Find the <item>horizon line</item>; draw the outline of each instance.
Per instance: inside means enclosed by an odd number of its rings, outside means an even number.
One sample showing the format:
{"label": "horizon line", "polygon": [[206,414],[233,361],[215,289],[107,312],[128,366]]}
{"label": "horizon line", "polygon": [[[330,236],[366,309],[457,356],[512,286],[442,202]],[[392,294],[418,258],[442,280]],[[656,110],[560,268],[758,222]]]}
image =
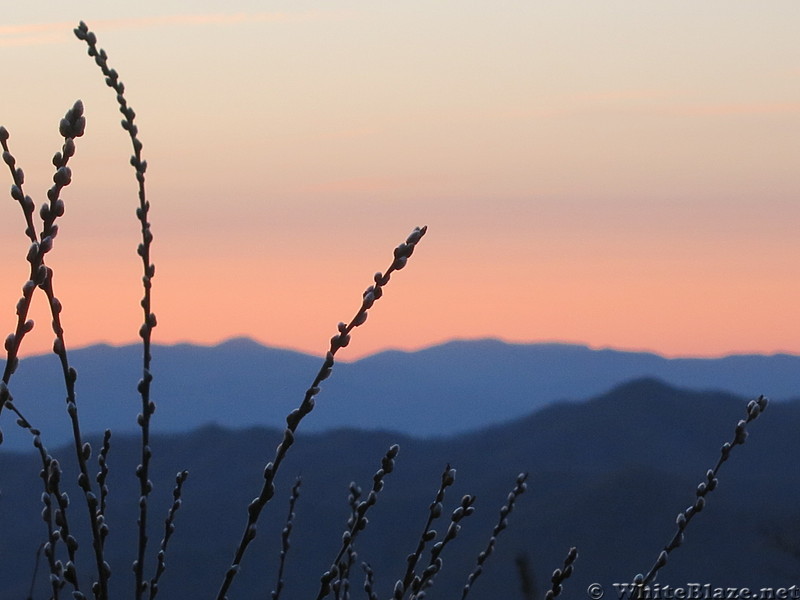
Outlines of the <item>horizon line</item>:
{"label": "horizon line", "polygon": [[[648,354],[668,360],[716,360],[734,357],[755,356],[767,357],[784,356],[800,357],[800,353],[786,350],[777,350],[768,352],[748,351],[728,351],[717,354],[671,354],[645,348],[631,348],[608,345],[594,345],[586,342],[551,339],[520,341],[511,340],[498,336],[480,336],[476,337],[453,337],[412,348],[388,346],[352,357],[337,357],[337,363],[353,363],[388,352],[398,352],[406,354],[412,354],[455,343],[469,343],[494,342],[510,346],[558,346],[583,348],[596,352],[608,351],[632,354]],[[233,335],[214,342],[201,342],[185,340],[163,342],[153,341],[153,347],[173,348],[179,346],[189,346],[209,349],[240,341],[244,341],[268,349],[298,353],[313,357],[324,357],[324,351],[313,351],[296,347],[268,344],[248,335]],[[72,352],[86,350],[95,347],[107,347],[119,349],[142,345],[136,340],[119,343],[101,340],[67,349]],[[20,360],[50,355],[50,351],[34,351],[30,353],[21,352],[19,356]],[[5,363],[5,359],[0,359],[0,363]]]}

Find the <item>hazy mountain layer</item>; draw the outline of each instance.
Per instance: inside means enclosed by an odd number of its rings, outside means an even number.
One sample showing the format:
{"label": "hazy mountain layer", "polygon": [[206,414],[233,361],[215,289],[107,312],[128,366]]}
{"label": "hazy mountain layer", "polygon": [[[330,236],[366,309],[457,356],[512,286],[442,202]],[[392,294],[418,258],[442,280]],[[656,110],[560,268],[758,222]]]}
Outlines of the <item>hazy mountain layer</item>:
{"label": "hazy mountain layer", "polygon": [[[530,472],[529,489],[521,498],[471,599],[521,598],[515,559],[529,560],[541,598],[551,571],[559,566],[571,544],[580,550],[575,575],[567,583],[567,597],[584,597],[588,583],[601,582],[609,599],[618,597],[611,586],[648,569],[675,530],[675,516],[694,501],[694,489],[717,459],[722,442],[731,439],[736,422],[743,417],[746,399],[724,394],[681,391],[649,379],[629,383],[587,402],[553,404],[528,417],[446,440],[414,439],[395,433],[342,430],[300,436],[280,472],[276,500],[266,509],[251,553],[246,558],[231,597],[244,600],[267,598],[272,588],[290,487],[299,473],[304,477],[287,568],[286,598],[314,597],[320,576],[336,555],[349,510],[346,502],[348,483],[354,480],[367,489],[386,449],[395,441],[401,448],[396,467],[369,516],[370,524],[357,543],[359,562],[367,560],[375,571],[379,597],[387,598],[404,569],[406,555],[413,550],[447,461],[459,470],[456,485],[447,495],[446,516],[464,493],[477,493],[477,509],[443,557],[445,566],[428,598],[457,598],[478,553],[484,547],[517,472]],[[722,467],[719,487],[708,498],[706,509],[690,524],[684,545],[675,552],[657,581],[663,584],[709,583],[716,586],[788,586],[796,583],[800,564],[800,519],[797,432],[800,428],[800,402],[772,403],[765,414],[749,426],[750,436]],[[175,600],[213,597],[245,523],[247,503],[260,491],[263,465],[271,458],[281,432],[261,428],[233,431],[212,428],[154,439],[151,545],[159,542],[176,470],[190,469],[160,596]],[[27,592],[36,547],[44,538],[36,456],[0,453],[0,598],[22,598]],[[115,597],[130,597],[138,485],[133,473],[139,450],[136,440],[116,435],[112,443],[108,547]],[[74,523],[86,520],[79,493],[71,492]],[[81,534],[80,564],[91,565],[89,541]],[[354,598],[360,596],[363,574],[357,565],[352,586]],[[69,450],[58,453],[69,470],[74,452]],[[46,597],[46,576],[41,575],[37,597]],[[456,407],[448,418],[460,418]]]}
{"label": "hazy mountain layer", "polygon": [[[324,431],[344,427],[372,430],[390,429],[414,436],[450,436],[518,418],[558,400],[580,399],[600,394],[625,381],[640,377],[655,377],[679,387],[722,390],[746,396],[763,393],[776,400],[800,396],[800,357],[786,355],[764,356],[735,356],[719,359],[668,359],[652,354],[589,349],[581,346],[550,344],[515,345],[489,340],[450,343],[415,352],[388,351],[351,363],[338,363],[318,398],[318,407],[304,424],[304,431]],[[185,432],[210,423],[236,428],[259,425],[282,427],[284,417],[299,404],[322,359],[290,351],[268,348],[241,338],[213,347],[182,345],[154,348],[152,394],[159,408],[152,422],[155,432]],[[77,394],[84,431],[100,433],[108,426],[116,433],[135,432],[140,403],[135,390],[141,366],[140,347],[95,346],[71,352],[71,362],[78,371]],[[66,443],[70,438],[59,365],[55,355],[24,359],[11,384],[11,391],[27,418],[48,435],[50,444]],[[30,440],[5,416],[0,425],[6,435],[5,448],[29,448]]]}

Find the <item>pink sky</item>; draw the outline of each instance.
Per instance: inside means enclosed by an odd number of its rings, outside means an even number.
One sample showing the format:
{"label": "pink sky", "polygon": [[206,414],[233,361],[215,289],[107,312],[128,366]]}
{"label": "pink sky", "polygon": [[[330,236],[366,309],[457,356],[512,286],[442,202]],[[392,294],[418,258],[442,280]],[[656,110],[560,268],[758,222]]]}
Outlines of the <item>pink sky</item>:
{"label": "pink sky", "polygon": [[[26,191],[40,205],[51,178],[49,159],[60,146],[57,122],[77,97],[86,104],[88,126],[72,165],[74,182],[62,195],[68,207],[49,263],[53,268],[69,345],[134,342],[140,321],[135,182],[112,94],[70,29],[81,18],[92,27],[126,85],[144,143],[154,236],[156,341],[212,343],[244,334],[267,344],[322,353],[338,321],[350,319],[373,272],[387,267],[393,248],[418,224],[431,228],[406,270],[398,274],[343,358],[354,358],[385,348],[418,348],[454,338],[497,337],[515,342],[563,341],[626,349],[645,349],[673,356],[787,351],[800,354],[800,169],[800,44],[796,34],[800,5],[792,0],[761,4],[744,1],[645,3],[630,1],[488,4],[481,2],[336,3],[274,2],[267,13],[260,2],[184,3],[168,0],[131,14],[102,2],[87,2],[80,15],[60,2],[14,9],[0,28],[0,64],[5,76],[0,122],[11,131],[10,147],[26,174]],[[0,302],[4,302],[3,336],[14,328],[14,307],[26,275],[24,226],[19,206],[8,197],[0,206]],[[47,351],[52,339],[47,315],[38,306],[25,354]]]}

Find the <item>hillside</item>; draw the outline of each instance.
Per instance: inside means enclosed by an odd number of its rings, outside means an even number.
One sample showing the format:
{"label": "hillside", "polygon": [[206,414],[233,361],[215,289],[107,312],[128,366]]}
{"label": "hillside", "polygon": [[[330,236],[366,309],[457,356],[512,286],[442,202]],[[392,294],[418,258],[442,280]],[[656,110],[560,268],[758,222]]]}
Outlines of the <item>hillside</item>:
{"label": "hillside", "polygon": [[[339,362],[318,399],[318,409],[304,422],[304,431],[326,431],[343,427],[373,430],[389,429],[417,437],[439,437],[459,434],[514,420],[560,400],[576,400],[601,394],[624,381],[652,376],[678,387],[720,390],[749,397],[763,393],[777,401],[800,396],[800,357],[787,355],[763,356],[733,356],[717,359],[668,359],[652,354],[590,349],[582,346],[555,344],[507,344],[493,339],[453,342],[414,352],[387,351],[351,363]],[[322,359],[291,351],[266,347],[246,339],[235,339],[213,347],[183,345],[155,347],[153,397],[159,409],[152,422],[156,433],[187,432],[209,423],[236,429],[253,426],[282,427],[284,415],[297,406],[320,365]],[[140,362],[138,346],[95,346],[71,352],[70,360],[78,371],[77,394],[84,431],[98,434],[108,427],[118,434],[135,433],[140,401],[136,393]],[[58,360],[50,355],[24,359],[11,383],[11,392],[29,420],[48,434],[51,446],[70,441],[65,412]],[[2,421],[6,449],[29,448],[30,440],[9,421]]]}
{"label": "hillside", "polygon": [[[744,415],[745,399],[726,394],[676,389],[653,379],[632,381],[585,402],[557,403],[524,418],[449,439],[425,440],[389,432],[368,432],[346,429],[300,436],[280,474],[276,499],[263,515],[259,535],[237,581],[233,596],[244,600],[267,597],[272,586],[289,489],[298,473],[304,478],[288,565],[286,597],[309,597],[336,552],[347,515],[347,485],[352,479],[366,487],[390,443],[400,443],[400,454],[357,548],[360,559],[373,565],[381,597],[388,597],[420,530],[446,461],[458,469],[457,486],[448,494],[447,511],[467,492],[477,494],[477,510],[445,557],[445,568],[429,597],[456,597],[519,471],[529,471],[529,491],[519,500],[510,525],[470,598],[520,598],[514,560],[522,555],[528,558],[541,591],[552,569],[559,565],[571,544],[580,550],[575,576],[568,582],[568,597],[581,597],[591,581],[609,586],[647,570],[674,530],[675,515],[693,501],[695,486],[717,459],[721,443],[731,438],[735,422]],[[708,582],[717,585],[778,586],[796,583],[800,512],[795,499],[800,487],[796,433],[800,427],[800,402],[772,403],[764,416],[751,425],[749,441],[723,466],[718,486],[659,579],[660,583]],[[191,471],[161,593],[174,600],[208,597],[217,587],[245,521],[245,507],[260,487],[261,471],[281,435],[275,430],[256,428],[237,431],[208,427],[194,432],[154,439],[153,478],[157,483],[151,506],[158,508],[151,535],[152,544],[161,539],[161,517],[169,505],[173,474],[184,467]],[[29,583],[35,549],[45,533],[40,517],[38,468],[35,456],[0,453],[0,598],[23,597]],[[137,494],[133,470],[138,450],[136,440],[117,435],[112,444],[109,554],[115,569],[112,579],[117,594],[126,597],[129,589]],[[69,465],[72,451],[58,453]],[[363,579],[359,571],[352,586],[359,588]]]}

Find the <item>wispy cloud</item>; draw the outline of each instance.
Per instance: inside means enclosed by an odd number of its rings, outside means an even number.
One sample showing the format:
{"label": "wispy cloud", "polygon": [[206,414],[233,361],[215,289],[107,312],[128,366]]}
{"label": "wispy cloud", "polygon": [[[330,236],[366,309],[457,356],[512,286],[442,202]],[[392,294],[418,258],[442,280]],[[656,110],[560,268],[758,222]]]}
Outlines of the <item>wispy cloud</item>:
{"label": "wispy cloud", "polygon": [[553,99],[540,105],[504,111],[501,116],[508,119],[553,118],[578,115],[619,113],[647,115],[687,117],[719,117],[765,115],[792,115],[800,113],[800,102],[787,101],[783,102],[692,102],[684,100],[679,94],[654,91],[650,92],[644,91],[638,92],[620,91],[578,95]]}
{"label": "wispy cloud", "polygon": [[372,137],[383,133],[381,129],[373,127],[355,127],[357,128],[344,129],[312,136],[316,140],[335,140],[352,139],[368,137]]}
{"label": "wispy cloud", "polygon": [[[90,27],[98,30],[141,29],[168,26],[207,26],[234,25],[246,23],[283,23],[319,20],[339,20],[345,17],[343,12],[303,11],[299,12],[218,13],[169,15],[135,18],[89,20]],[[72,29],[78,24],[74,22],[52,22],[50,23],[34,23],[14,25],[0,25],[0,46],[27,46],[60,43],[70,40]]]}
{"label": "wispy cloud", "polygon": [[75,24],[59,23],[41,23],[37,24],[7,25],[0,26],[0,47],[40,45],[57,43],[68,40],[72,30]]}
{"label": "wispy cloud", "polygon": [[326,181],[314,184],[301,186],[299,190],[304,192],[325,193],[377,193],[389,191],[398,187],[398,182],[386,177],[368,176],[362,176]]}
{"label": "wispy cloud", "polygon": [[764,103],[741,103],[719,104],[697,104],[677,105],[664,108],[663,112],[680,116],[697,116],[702,117],[748,115],[793,114],[800,114],[800,102],[768,102]]}

